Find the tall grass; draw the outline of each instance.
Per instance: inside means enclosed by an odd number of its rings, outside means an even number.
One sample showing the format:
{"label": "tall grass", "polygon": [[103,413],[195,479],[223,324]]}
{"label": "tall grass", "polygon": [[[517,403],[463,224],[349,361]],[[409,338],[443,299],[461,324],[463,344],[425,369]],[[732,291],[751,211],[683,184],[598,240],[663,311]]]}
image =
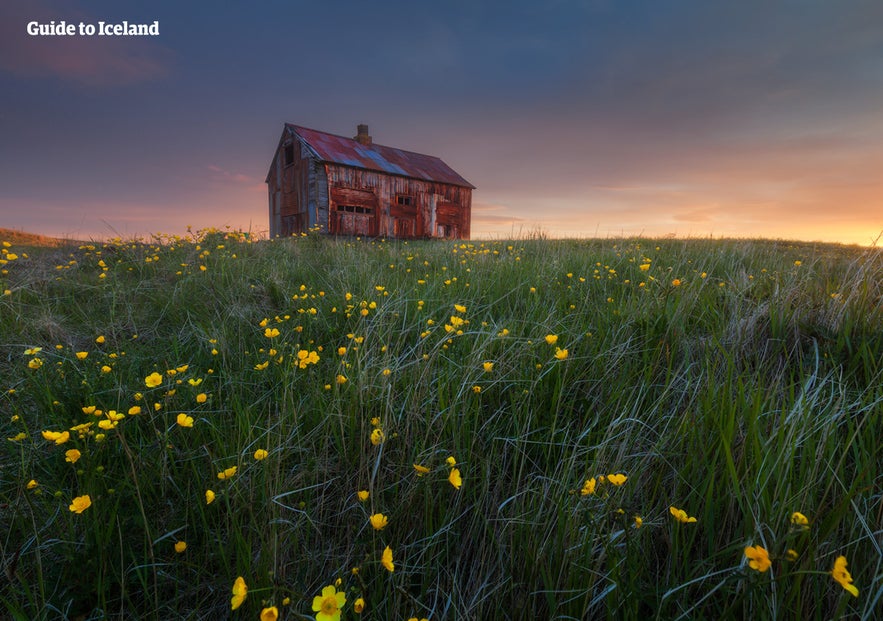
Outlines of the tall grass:
{"label": "tall grass", "polygon": [[[286,619],[313,618],[312,601],[329,584],[346,593],[343,617],[355,618],[354,601],[363,598],[365,619],[872,618],[883,606],[883,261],[879,250],[768,241],[657,240],[432,242],[303,238],[252,242],[241,235],[208,231],[191,236],[54,249],[6,246],[0,284],[0,366],[3,449],[0,453],[0,552],[5,573],[0,606],[11,619],[212,618],[230,616],[233,581],[242,575],[249,595],[232,617],[255,619],[270,606]],[[851,596],[829,573],[837,556],[845,556],[860,596]],[[773,564],[763,573],[750,568],[743,549],[757,544],[767,550]],[[58,445],[41,432],[67,430],[71,438]],[[83,494],[92,504],[79,514],[68,507]],[[390,520],[379,532],[367,520],[377,512]],[[386,546],[393,551],[394,572],[380,564]],[[669,507],[681,508],[696,522],[677,522]],[[455,466],[463,478],[459,490],[448,479]],[[791,523],[795,511],[808,516],[808,526]],[[627,474],[622,486],[597,477]],[[193,418],[192,428],[178,424],[179,413]]]}

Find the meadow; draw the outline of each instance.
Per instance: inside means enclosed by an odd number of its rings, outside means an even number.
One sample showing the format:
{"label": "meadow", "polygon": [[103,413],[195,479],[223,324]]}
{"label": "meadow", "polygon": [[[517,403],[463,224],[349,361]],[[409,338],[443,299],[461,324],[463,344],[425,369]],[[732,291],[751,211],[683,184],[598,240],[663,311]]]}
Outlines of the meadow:
{"label": "meadow", "polygon": [[236,231],[201,231],[180,236],[39,248],[6,240],[0,253],[0,556],[5,577],[0,588],[0,617],[7,619],[430,619],[875,619],[883,608],[883,253],[878,249],[779,241],[691,239],[424,241],[332,239],[314,235],[260,242]]}

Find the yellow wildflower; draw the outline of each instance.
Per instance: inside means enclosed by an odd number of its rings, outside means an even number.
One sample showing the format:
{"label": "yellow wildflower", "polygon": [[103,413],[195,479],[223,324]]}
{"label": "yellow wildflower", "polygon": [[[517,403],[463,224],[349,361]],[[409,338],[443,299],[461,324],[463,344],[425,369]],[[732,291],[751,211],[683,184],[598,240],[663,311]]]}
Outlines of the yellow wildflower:
{"label": "yellow wildflower", "polygon": [[761,573],[766,571],[771,567],[771,562],[767,550],[761,546],[753,546],[745,547],[744,552],[745,556],[749,559],[749,567]]}
{"label": "yellow wildflower", "polygon": [[264,459],[268,456],[268,452],[264,449],[257,449],[254,454],[253,456],[255,460],[260,461]]}
{"label": "yellow wildflower", "polygon": [[83,360],[87,358],[89,352],[85,351],[79,351],[81,352],[76,352],[75,355],[78,360]]}
{"label": "yellow wildflower", "polygon": [[263,608],[260,614],[260,621],[277,621],[278,617],[278,610],[276,606]]}
{"label": "yellow wildflower", "polygon": [[346,601],[345,591],[338,592],[333,584],[323,588],[321,596],[315,596],[312,603],[312,610],[317,613],[316,617],[317,621],[339,621],[341,616],[341,608],[345,605]]}
{"label": "yellow wildflower", "polygon": [[383,443],[385,440],[385,435],[383,431],[379,428],[374,428],[371,433],[370,438],[371,443],[376,446]]}
{"label": "yellow wildflower", "polygon": [[27,484],[27,489],[30,490],[35,489],[39,485],[37,481],[33,479],[31,479]]}
{"label": "yellow wildflower", "polygon": [[447,465],[452,467],[457,465],[456,459],[452,456],[449,456],[446,460]]}
{"label": "yellow wildflower", "polygon": [[430,472],[430,468],[424,466],[419,464],[413,464],[413,467],[417,474],[417,476],[422,476]]}
{"label": "yellow wildflower", "polygon": [[271,339],[276,337],[279,336],[280,332],[277,328],[266,328],[264,332],[264,336]]}
{"label": "yellow wildflower", "polygon": [[628,477],[625,475],[619,473],[617,474],[612,474],[607,476],[607,481],[611,483],[611,484],[615,486],[619,486],[623,485],[626,481]]}
{"label": "yellow wildflower", "polygon": [[356,614],[361,614],[364,610],[365,606],[365,602],[363,598],[359,597],[354,601],[353,609]]}
{"label": "yellow wildflower", "polygon": [[790,517],[791,524],[802,527],[808,527],[809,523],[808,518],[803,514],[799,512],[794,512]]}
{"label": "yellow wildflower", "polygon": [[199,393],[196,397],[196,402],[202,404],[200,403],[205,403],[207,400],[207,394],[205,393]]}
{"label": "yellow wildflower", "polygon": [[235,581],[232,588],[233,596],[231,599],[231,610],[235,610],[240,607],[243,602],[246,598],[248,589],[243,577],[239,576]]}
{"label": "yellow wildflower", "polygon": [[71,505],[69,506],[69,510],[74,513],[81,514],[85,510],[90,507],[92,503],[90,496],[87,494],[73,498]]}
{"label": "yellow wildflower", "polygon": [[48,441],[54,442],[57,446],[65,443],[70,439],[70,433],[67,431],[60,432],[50,431],[42,431],[42,436]]}
{"label": "yellow wildflower", "polygon": [[369,522],[374,529],[379,531],[386,527],[388,523],[388,517],[380,513],[375,513],[377,514],[372,514],[369,518]]}
{"label": "yellow wildflower", "polygon": [[157,372],[153,372],[145,378],[145,385],[149,388],[153,388],[159,386],[163,380],[163,376]]}
{"label": "yellow wildflower", "polygon": [[673,517],[678,521],[682,523],[693,523],[698,520],[694,517],[689,516],[683,509],[678,509],[674,506],[670,506],[670,512]]}
{"label": "yellow wildflower", "polygon": [[569,354],[569,353],[568,349],[556,348],[555,357],[556,359],[560,360],[564,360],[568,358]]}
{"label": "yellow wildflower", "polygon": [[448,479],[449,483],[457,489],[459,490],[462,484],[462,480],[460,472],[458,468],[453,468],[450,473]]}
{"label": "yellow wildflower", "polygon": [[392,549],[387,545],[382,554],[381,563],[390,573],[394,572],[395,565],[394,567]]}
{"label": "yellow wildflower", "polygon": [[489,373],[493,372],[494,363],[489,361],[487,361],[483,363],[483,368],[484,372]]}
{"label": "yellow wildflower", "polygon": [[855,597],[858,597],[859,591],[852,583],[852,578],[850,572],[846,569],[847,563],[845,556],[840,555],[835,561],[831,574],[834,580],[838,582],[842,587]]}
{"label": "yellow wildflower", "polygon": [[174,548],[177,554],[178,553],[183,553],[186,549],[188,544],[184,541],[179,541],[175,543]]}
{"label": "yellow wildflower", "polygon": [[235,475],[237,470],[237,466],[232,466],[222,471],[217,473],[217,478],[221,480],[226,480],[231,478]]}
{"label": "yellow wildflower", "polygon": [[178,413],[176,421],[179,426],[188,428],[192,428],[194,423],[194,419],[190,416],[185,413]]}
{"label": "yellow wildflower", "polygon": [[594,494],[596,489],[597,481],[593,476],[592,478],[585,480],[585,481],[580,493],[584,496]]}
{"label": "yellow wildflower", "polygon": [[76,449],[71,449],[65,452],[65,461],[72,463],[76,463],[80,459],[81,455],[80,451]]}
{"label": "yellow wildflower", "polygon": [[550,345],[554,345],[557,343],[558,337],[557,335],[553,334],[546,334],[545,339],[546,343]]}
{"label": "yellow wildflower", "polygon": [[206,490],[205,493],[205,497],[206,505],[208,505],[212,503],[215,499],[216,498],[216,494],[211,490]]}
{"label": "yellow wildflower", "polygon": [[368,500],[369,496],[369,491],[367,490],[359,490],[357,493],[357,497],[359,501],[364,502]]}

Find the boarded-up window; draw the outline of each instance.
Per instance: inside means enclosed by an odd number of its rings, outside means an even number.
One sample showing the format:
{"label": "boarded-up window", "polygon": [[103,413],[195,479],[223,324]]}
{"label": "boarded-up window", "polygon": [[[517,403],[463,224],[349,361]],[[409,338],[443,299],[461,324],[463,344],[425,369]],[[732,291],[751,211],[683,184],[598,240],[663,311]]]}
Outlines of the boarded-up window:
{"label": "boarded-up window", "polygon": [[353,188],[332,187],[331,192],[331,204],[330,225],[332,233],[344,235],[373,236],[377,234],[377,213],[378,203],[377,198],[373,191]]}
{"label": "boarded-up window", "polygon": [[294,162],[294,145],[290,143],[284,146],[284,166],[291,166]]}

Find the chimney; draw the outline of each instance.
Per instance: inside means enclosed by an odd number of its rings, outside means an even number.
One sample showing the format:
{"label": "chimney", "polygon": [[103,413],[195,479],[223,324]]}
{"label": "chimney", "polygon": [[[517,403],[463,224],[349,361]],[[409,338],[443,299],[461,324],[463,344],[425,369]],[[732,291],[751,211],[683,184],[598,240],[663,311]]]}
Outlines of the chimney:
{"label": "chimney", "polygon": [[353,138],[362,145],[372,145],[372,139],[368,132],[369,130],[367,124],[358,124],[357,129],[357,135]]}

